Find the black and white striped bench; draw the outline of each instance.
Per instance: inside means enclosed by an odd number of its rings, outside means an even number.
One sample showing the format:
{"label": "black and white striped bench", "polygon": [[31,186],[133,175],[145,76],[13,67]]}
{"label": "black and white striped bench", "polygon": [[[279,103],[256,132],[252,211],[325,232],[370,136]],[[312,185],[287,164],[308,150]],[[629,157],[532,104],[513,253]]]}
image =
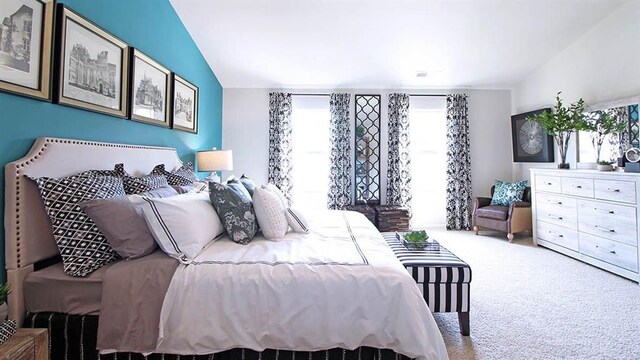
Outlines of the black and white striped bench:
{"label": "black and white striped bench", "polygon": [[470,331],[469,321],[471,269],[469,265],[440,245],[439,249],[409,250],[396,237],[396,233],[383,233],[383,236],[400,261],[404,265],[415,280],[427,304],[432,312],[457,312],[460,326],[461,333],[468,336]]}

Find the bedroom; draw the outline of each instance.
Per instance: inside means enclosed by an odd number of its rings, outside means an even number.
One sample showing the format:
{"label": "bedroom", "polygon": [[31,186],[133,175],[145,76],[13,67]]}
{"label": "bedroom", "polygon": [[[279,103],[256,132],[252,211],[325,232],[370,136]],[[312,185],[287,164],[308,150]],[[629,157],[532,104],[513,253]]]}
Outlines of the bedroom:
{"label": "bedroom", "polygon": [[[33,72],[36,85],[15,86],[10,69],[24,70],[24,49],[14,39],[30,26],[6,26],[23,20],[22,4],[37,10],[50,3],[33,0],[3,0],[0,7],[3,22],[0,50],[0,106],[3,176],[3,267],[0,280],[10,282],[9,317],[33,325],[46,328],[52,357],[97,358],[96,337],[103,330],[96,314],[119,309],[126,296],[108,301],[97,294],[97,305],[79,302],[73,312],[56,307],[66,289],[45,277],[34,283],[32,274],[61,265],[52,226],[35,183],[24,176],[60,178],[88,170],[111,170],[120,162],[132,175],[143,176],[162,163],[168,172],[192,161],[201,180],[209,175],[196,153],[214,148],[233,151],[232,170],[221,172],[222,179],[245,174],[260,186],[274,178],[277,151],[270,149],[270,123],[282,120],[270,115],[270,99],[291,109],[293,171],[277,175],[293,184],[292,197],[312,208],[299,210],[310,221],[310,232],[342,233],[303,248],[287,247],[308,236],[289,231],[284,242],[264,242],[262,233],[245,247],[226,240],[213,242],[206,252],[210,262],[245,260],[281,262],[315,261],[341,263],[294,278],[313,281],[315,274],[346,288],[308,291],[274,282],[237,289],[253,279],[269,279],[298,264],[254,265],[264,278],[238,279],[238,283],[201,279],[229,291],[210,312],[226,315],[221,331],[210,331],[212,318],[185,311],[184,323],[167,315],[165,326],[178,326],[185,337],[170,337],[166,348],[157,348],[160,307],[170,302],[156,296],[156,325],[142,332],[146,338],[128,337],[134,345],[151,344],[149,348],[103,348],[102,359],[116,358],[109,350],[209,354],[205,350],[237,349],[215,358],[342,358],[344,347],[347,358],[387,359],[402,354],[414,357],[463,359],[522,358],[638,358],[639,305],[637,179],[633,171],[598,172],[583,158],[594,155],[591,142],[569,142],[567,160],[570,170],[556,170],[561,158],[556,145],[544,162],[514,161],[511,116],[554,106],[558,91],[567,106],[582,97],[590,110],[638,106],[639,88],[638,44],[640,1],[606,0],[517,1],[226,1],[174,0],[152,1],[58,1],[56,24],[49,24],[50,46],[31,46],[52,57]],[[424,230],[442,245],[440,252],[459,260],[460,277],[426,281],[425,266],[415,266],[419,288],[392,251],[378,231],[355,211],[345,218],[312,217],[313,208],[324,207],[330,187],[341,205],[350,205],[362,196],[384,205],[395,190],[395,203],[413,197],[413,230]],[[527,179],[534,189],[531,231],[518,232],[510,243],[506,231],[491,231],[483,226],[478,237],[473,232],[473,197],[488,197],[496,179],[512,183]],[[608,223],[620,231],[606,235],[541,219],[537,197],[576,205],[598,203],[631,212]],[[142,97],[124,81],[92,83],[78,74],[96,67],[106,79],[114,71],[134,79],[140,58],[165,77],[163,115],[145,123],[157,93]],[[377,125],[363,130],[379,141],[371,165],[375,179],[357,175],[356,137],[364,131],[357,126],[358,99],[373,101]],[[555,233],[568,228],[576,239],[605,238],[625,260],[620,266],[582,254],[581,244],[558,246],[543,236],[538,221]],[[411,186],[395,172],[388,170],[402,146],[389,146],[398,106],[414,121],[410,130]],[[231,296],[234,291],[245,295],[272,289],[307,295],[301,303],[274,302],[273,314],[285,315],[280,322],[262,306]],[[60,29],[66,23],[80,24],[94,34],[95,45],[110,39],[105,55],[87,44],[88,58],[64,51],[62,44],[73,39],[73,25]],[[448,106],[456,105],[468,127],[469,150],[456,141],[446,145]],[[335,265],[369,277],[367,270],[395,269],[397,291],[391,291],[390,276],[373,277],[366,287],[331,275]],[[577,177],[592,194],[563,192],[536,180],[550,177],[562,183]],[[247,323],[241,307],[248,306],[271,325],[261,338],[257,327],[235,332]],[[98,273],[132,274],[125,265],[166,259],[150,258],[117,262]],[[452,182],[470,191],[448,191],[447,166],[464,169],[469,158],[466,174]],[[179,340],[193,340],[207,330],[212,336],[197,343],[205,348],[178,351]],[[105,283],[98,287],[102,294],[128,294],[133,302],[150,294],[115,290]],[[604,182],[619,185],[620,197],[599,197],[598,186]],[[392,226],[407,221],[407,213],[381,210]],[[336,300],[350,295],[368,298],[342,306],[327,299],[330,290]],[[386,306],[404,295],[405,309],[415,306],[418,316]],[[135,309],[110,319],[138,325]],[[175,290],[173,301],[187,301],[195,308],[214,305],[194,302],[203,291],[183,300]],[[176,101],[176,88],[192,92],[194,101]],[[461,303],[451,303],[446,291],[464,289]],[[335,145],[346,164],[332,159],[326,145]],[[344,182],[342,188],[329,178],[331,165]],[[298,323],[291,313],[282,314],[285,306],[306,315]],[[614,237],[622,231],[632,232],[634,244]],[[383,337],[375,321],[388,321],[388,338]],[[331,123],[331,115],[342,111],[343,128]],[[447,195],[460,202],[447,217]],[[438,286],[442,288],[442,309],[433,303]],[[451,145],[460,151],[455,159],[446,158]],[[28,295],[41,284],[47,296]],[[126,102],[140,105],[139,119]],[[31,41],[46,43],[47,31]],[[121,63],[110,60],[121,49]],[[188,286],[189,277],[171,286]],[[108,105],[92,102],[96,97],[108,100]],[[465,230],[445,230],[447,223]],[[267,254],[256,252],[266,243]],[[34,17],[46,20],[45,10]],[[594,225],[605,216],[592,216]],[[60,71],[64,63],[74,71]],[[131,275],[127,287],[139,279]],[[304,312],[305,304],[317,310]]]}

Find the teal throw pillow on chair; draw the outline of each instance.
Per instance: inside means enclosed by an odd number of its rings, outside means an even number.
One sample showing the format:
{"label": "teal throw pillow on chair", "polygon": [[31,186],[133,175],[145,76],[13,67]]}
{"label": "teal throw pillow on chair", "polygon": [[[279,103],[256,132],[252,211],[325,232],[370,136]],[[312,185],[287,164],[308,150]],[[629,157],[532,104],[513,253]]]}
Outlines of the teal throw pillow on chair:
{"label": "teal throw pillow on chair", "polygon": [[514,202],[523,200],[524,192],[528,182],[528,180],[523,180],[518,182],[512,183],[496,180],[495,185],[493,196],[491,201],[491,205],[501,205],[508,206]]}

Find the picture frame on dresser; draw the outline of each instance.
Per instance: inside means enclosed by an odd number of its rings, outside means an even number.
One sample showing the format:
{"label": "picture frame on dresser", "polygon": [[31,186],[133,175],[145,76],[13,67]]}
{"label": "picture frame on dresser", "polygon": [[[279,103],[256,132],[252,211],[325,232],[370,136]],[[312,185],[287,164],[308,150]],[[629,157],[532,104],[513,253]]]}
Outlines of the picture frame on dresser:
{"label": "picture frame on dresser", "polygon": [[172,79],[170,70],[137,49],[131,48],[131,52],[130,56],[131,60],[131,77],[129,93],[130,97],[129,103],[130,107],[129,115],[131,120],[159,126],[169,128],[171,119],[170,104]]}
{"label": "picture frame on dresser", "polygon": [[54,101],[60,104],[119,117],[126,118],[128,113],[129,47],[126,43],[63,4],[57,4],[57,28],[56,81]]}
{"label": "picture frame on dresser", "polygon": [[198,121],[199,91],[198,87],[178,75],[174,73],[173,75],[172,88],[172,117],[171,122],[173,130],[174,129],[198,134]]}
{"label": "picture frame on dresser", "polygon": [[0,5],[0,90],[41,100],[51,101],[51,81],[54,16],[56,4],[54,0],[1,0]]}
{"label": "picture frame on dresser", "polygon": [[546,111],[551,111],[550,107],[511,116],[512,138],[513,162],[554,162],[554,148],[553,137],[547,134],[543,128],[535,121],[527,120],[532,116],[537,115]]}

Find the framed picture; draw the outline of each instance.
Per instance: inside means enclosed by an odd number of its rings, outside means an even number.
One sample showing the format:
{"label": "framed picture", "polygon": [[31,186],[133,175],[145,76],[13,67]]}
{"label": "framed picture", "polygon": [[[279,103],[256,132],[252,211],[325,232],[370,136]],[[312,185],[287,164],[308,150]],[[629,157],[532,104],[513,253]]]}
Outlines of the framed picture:
{"label": "framed picture", "polygon": [[54,0],[1,0],[0,5],[0,90],[45,100],[51,100],[51,88],[50,84],[51,72],[51,60],[53,40],[53,28],[55,4]]}
{"label": "framed picture", "polygon": [[58,28],[57,80],[55,99],[58,103],[84,109],[121,117],[127,117],[128,105],[128,85],[129,49],[127,44],[59,3],[57,16]]}
{"label": "framed picture", "polygon": [[512,132],[513,158],[513,162],[554,162],[554,149],[552,136],[548,135],[537,122],[527,120],[528,117],[547,111],[551,111],[551,109],[542,109],[515,115],[511,117]]}
{"label": "framed picture", "polygon": [[177,129],[194,133],[198,133],[198,88],[179,76],[174,74],[173,89],[172,126],[173,129]]}
{"label": "framed picture", "polygon": [[170,113],[169,109],[170,101],[171,71],[136,49],[131,49],[131,86],[130,93],[131,97],[129,102],[131,107],[130,116],[132,120],[138,121],[165,127],[170,127]]}

